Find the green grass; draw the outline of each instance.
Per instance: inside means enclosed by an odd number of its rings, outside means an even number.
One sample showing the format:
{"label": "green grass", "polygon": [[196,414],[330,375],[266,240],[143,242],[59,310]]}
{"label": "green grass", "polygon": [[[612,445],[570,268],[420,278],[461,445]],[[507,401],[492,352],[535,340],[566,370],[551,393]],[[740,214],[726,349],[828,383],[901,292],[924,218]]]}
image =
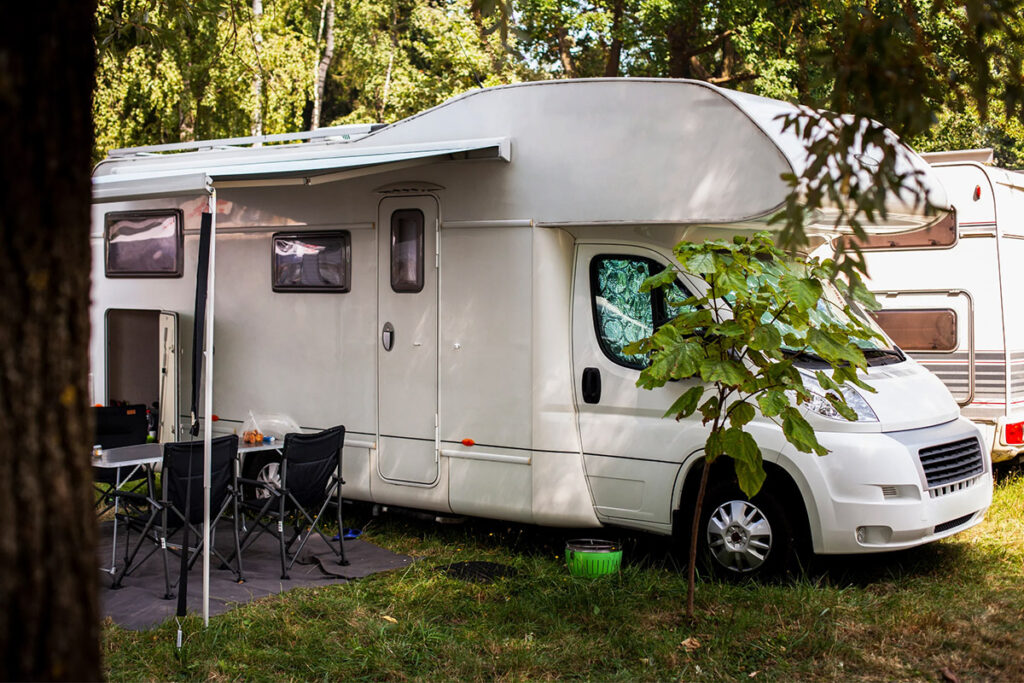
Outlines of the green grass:
{"label": "green grass", "polygon": [[[174,622],[145,633],[130,632],[109,623],[104,629],[107,675],[114,680],[212,679],[217,680],[462,680],[582,678],[608,680],[939,680],[944,666],[964,680],[1011,680],[1024,678],[1024,479],[1018,476],[999,485],[986,523],[944,542],[897,554],[821,559],[799,580],[771,585],[697,582],[697,618],[690,624],[683,615],[686,584],[661,539],[619,534],[627,553],[621,574],[591,580],[569,577],[562,556],[566,532],[475,520],[459,526],[445,526],[397,516],[350,518],[346,523],[363,526],[365,539],[419,559],[408,568],[343,585],[293,591],[258,601],[212,619],[206,631],[195,616],[186,621],[186,641],[179,655],[174,649]],[[437,567],[464,560],[485,560],[513,566],[519,575],[486,585],[447,578]]]}

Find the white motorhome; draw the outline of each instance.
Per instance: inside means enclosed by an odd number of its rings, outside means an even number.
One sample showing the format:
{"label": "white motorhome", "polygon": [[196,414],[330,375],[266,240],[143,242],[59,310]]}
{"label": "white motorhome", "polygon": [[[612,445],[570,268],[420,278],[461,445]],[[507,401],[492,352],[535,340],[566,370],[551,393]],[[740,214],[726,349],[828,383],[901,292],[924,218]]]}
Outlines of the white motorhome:
{"label": "white motorhome", "polygon": [[1008,461],[1024,455],[1024,319],[1014,313],[1014,292],[1024,292],[1024,269],[1018,267],[1024,257],[1024,174],[992,167],[992,149],[925,153],[954,210],[945,220],[927,229],[898,235],[872,237],[864,246],[870,279],[866,283],[876,294],[883,309],[873,315],[892,339],[944,382],[961,407],[961,414],[979,424],[993,462]]}
{"label": "white motorhome", "polygon": [[[667,421],[662,413],[695,379],[648,391],[635,387],[642,360],[622,354],[624,343],[650,333],[666,311],[660,296],[637,293],[645,276],[670,265],[673,244],[763,229],[789,192],[780,174],[800,171],[806,162],[802,144],[777,118],[792,106],[687,80],[601,79],[523,84],[473,91],[394,125],[323,129],[302,135],[201,142],[113,151],[94,171],[92,361],[95,401],[160,402],[161,439],[183,438],[188,410],[176,378],[188,375],[200,213],[215,205],[213,414],[215,430],[237,430],[251,411],[291,415],[305,430],[345,424],[344,471],[346,498],[433,511],[564,527],[622,526],[665,534],[687,528],[706,434],[699,420]],[[769,470],[767,486],[752,502],[742,498],[725,473],[715,475],[700,536],[724,571],[757,572],[779,564],[794,544],[805,542],[817,553],[863,553],[910,547],[950,535],[980,522],[991,500],[991,471],[976,426],[962,418],[947,389],[922,366],[880,343],[873,348],[867,380],[875,387],[857,423],[806,412],[830,454],[820,458],[794,451],[774,422],[760,418],[752,426]],[[934,220],[893,196],[883,232],[929,226]],[[678,286],[701,291],[703,282],[681,272]],[[832,216],[826,208],[810,228],[828,232]],[[928,169],[907,149],[902,164]]]}

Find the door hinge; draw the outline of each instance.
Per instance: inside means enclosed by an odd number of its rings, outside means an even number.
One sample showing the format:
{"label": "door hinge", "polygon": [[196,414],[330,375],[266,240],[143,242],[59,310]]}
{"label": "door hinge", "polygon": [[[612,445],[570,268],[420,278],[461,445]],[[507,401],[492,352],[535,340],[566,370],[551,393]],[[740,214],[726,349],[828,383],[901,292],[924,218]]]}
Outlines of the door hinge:
{"label": "door hinge", "polygon": [[439,417],[437,413],[435,413],[435,463],[439,462],[440,441],[439,436]]}
{"label": "door hinge", "polygon": [[440,223],[439,218],[435,218],[435,269],[439,269],[440,240]]}

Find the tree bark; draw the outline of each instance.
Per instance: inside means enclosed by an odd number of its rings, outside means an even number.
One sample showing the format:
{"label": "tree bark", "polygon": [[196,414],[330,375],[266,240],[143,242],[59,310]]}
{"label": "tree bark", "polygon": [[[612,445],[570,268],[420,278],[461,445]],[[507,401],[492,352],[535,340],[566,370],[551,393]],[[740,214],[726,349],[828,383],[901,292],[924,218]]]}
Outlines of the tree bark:
{"label": "tree bark", "polygon": [[95,1],[56,0],[23,6],[16,21],[5,21],[0,29],[0,132],[3,137],[0,236],[0,373],[0,567],[0,677],[9,680],[100,680],[101,670],[95,515],[92,508],[90,449],[92,441],[87,390],[89,329],[91,90],[94,82],[95,56],[90,26],[94,23]]}
{"label": "tree bark", "polygon": [[324,31],[326,39],[324,52],[318,64],[314,87],[314,102],[310,128],[315,131],[320,125],[323,100],[327,74],[332,60],[335,46],[334,39],[335,5],[334,0],[325,0],[325,8]]}
{"label": "tree bark", "polygon": [[262,0],[252,0],[253,26],[253,45],[255,54],[257,69],[253,82],[254,105],[251,123],[251,135],[256,136],[263,136],[263,86],[264,80],[261,60],[262,34],[260,24],[263,12]]}
{"label": "tree bark", "polygon": [[613,7],[613,16],[611,30],[611,41],[609,45],[604,75],[607,77],[617,77],[619,73],[622,47],[621,28],[624,11],[624,4],[625,0],[616,0]]}
{"label": "tree bark", "polygon": [[571,53],[571,40],[565,27],[556,29],[556,37],[559,56],[564,72],[567,78],[575,78],[575,70]]}

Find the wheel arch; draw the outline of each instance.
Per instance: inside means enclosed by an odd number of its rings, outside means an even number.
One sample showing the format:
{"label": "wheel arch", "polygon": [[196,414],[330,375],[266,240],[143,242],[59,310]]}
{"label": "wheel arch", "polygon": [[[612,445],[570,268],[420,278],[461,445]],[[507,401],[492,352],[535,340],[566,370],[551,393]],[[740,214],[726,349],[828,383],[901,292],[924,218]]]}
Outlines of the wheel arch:
{"label": "wheel arch", "polygon": [[[810,488],[797,467],[788,459],[777,454],[774,460],[764,459],[764,466],[767,477],[763,489],[772,492],[786,508],[794,523],[797,532],[811,549],[819,548],[821,543],[820,524],[815,523],[818,518],[817,511],[810,496]],[[681,468],[674,489],[672,516],[672,535],[683,538],[688,537],[692,523],[692,515],[698,492],[701,475],[705,464],[702,450],[690,455]],[[708,484],[709,489],[716,483],[724,481],[735,481],[735,475],[730,457],[721,457],[713,464]]]}

